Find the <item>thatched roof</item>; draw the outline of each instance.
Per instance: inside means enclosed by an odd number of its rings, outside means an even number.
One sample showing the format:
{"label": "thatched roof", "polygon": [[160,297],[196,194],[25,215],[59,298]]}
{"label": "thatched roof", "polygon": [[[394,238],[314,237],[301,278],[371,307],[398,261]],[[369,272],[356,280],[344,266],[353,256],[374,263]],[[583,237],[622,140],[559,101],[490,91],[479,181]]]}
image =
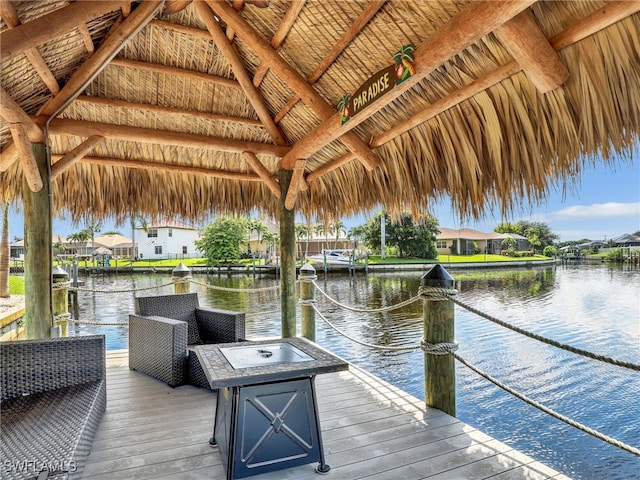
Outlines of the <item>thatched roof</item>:
{"label": "thatched roof", "polygon": [[[202,219],[212,213],[262,211],[277,216],[280,167],[294,171],[290,189],[282,194],[289,206],[306,215],[337,217],[371,209],[425,211],[437,200],[447,196],[463,216],[477,216],[490,206],[507,212],[516,204],[544,199],[548,189],[570,185],[587,162],[628,162],[632,147],[639,141],[640,125],[640,2],[564,1],[479,2],[455,1],[234,0],[143,2],[111,1],[0,1],[2,82],[0,190],[5,198],[18,201],[25,192],[23,171],[35,189],[39,179],[29,152],[29,141],[42,143],[46,119],[55,114],[49,125],[53,205],[75,220],[113,215],[121,221],[133,215]],[[415,74],[341,126],[336,106],[346,92],[352,94],[373,74],[394,63],[393,54],[412,43]]]}

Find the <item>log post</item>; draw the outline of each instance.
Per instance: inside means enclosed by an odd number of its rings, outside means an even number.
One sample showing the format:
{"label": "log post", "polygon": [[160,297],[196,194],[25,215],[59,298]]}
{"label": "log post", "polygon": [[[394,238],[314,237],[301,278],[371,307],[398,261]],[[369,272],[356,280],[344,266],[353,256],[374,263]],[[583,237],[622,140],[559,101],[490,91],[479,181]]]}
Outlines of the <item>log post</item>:
{"label": "log post", "polygon": [[421,295],[423,299],[424,337],[422,344],[425,364],[425,401],[427,405],[441,410],[450,415],[455,416],[456,412],[455,369],[455,360],[451,352],[455,350],[454,321],[454,303],[443,294],[455,294],[454,285],[454,280],[442,266],[438,264],[429,270],[421,279]]}
{"label": "log post", "polygon": [[317,279],[315,268],[311,264],[307,263],[301,267],[299,276],[300,284],[301,314],[301,335],[311,341],[316,342],[315,310],[312,304],[315,300],[315,285],[313,281]]}
{"label": "log post", "polygon": [[57,332],[56,335],[63,337],[68,337],[69,301],[69,274],[59,266],[55,266],[52,271],[53,292],[52,295],[54,322],[54,328]]}
{"label": "log post", "polygon": [[47,156],[44,143],[33,143],[33,151],[40,175],[43,180],[43,188],[37,192],[31,191],[25,179],[23,188],[25,263],[25,295],[30,300],[25,303],[25,312],[26,334],[28,339],[36,339],[47,338],[51,337],[52,321],[52,292],[51,288],[52,254],[51,207],[49,174],[47,167]]}
{"label": "log post", "polygon": [[285,203],[286,192],[288,191],[293,173],[292,170],[281,169],[279,172],[279,178],[282,194],[279,199],[280,215],[280,252],[281,278],[280,282],[281,288],[281,306],[282,338],[291,338],[296,336],[296,256],[295,217],[294,211],[286,208]]}
{"label": "log post", "polygon": [[174,293],[178,294],[190,292],[190,282],[192,278],[191,274],[191,270],[181,261],[172,272],[172,280],[174,283]]}

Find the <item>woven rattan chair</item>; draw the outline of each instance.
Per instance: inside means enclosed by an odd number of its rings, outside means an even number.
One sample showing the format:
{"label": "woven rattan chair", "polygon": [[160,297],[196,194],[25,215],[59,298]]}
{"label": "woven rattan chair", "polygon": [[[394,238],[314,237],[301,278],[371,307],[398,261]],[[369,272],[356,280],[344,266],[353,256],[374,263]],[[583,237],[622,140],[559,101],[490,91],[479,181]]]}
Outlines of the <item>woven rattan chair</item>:
{"label": "woven rattan chair", "polygon": [[135,299],[135,315],[129,315],[129,365],[132,370],[137,370],[174,386],[190,383],[197,386],[208,387],[208,382],[193,349],[198,344],[224,343],[242,341],[245,337],[245,313],[201,308],[196,293],[140,297]]}
{"label": "woven rattan chair", "polygon": [[105,339],[103,335],[2,342],[0,346],[0,433],[0,449],[2,461],[2,479],[20,480],[40,478],[57,479],[80,479],[97,429],[106,407],[106,380]]}

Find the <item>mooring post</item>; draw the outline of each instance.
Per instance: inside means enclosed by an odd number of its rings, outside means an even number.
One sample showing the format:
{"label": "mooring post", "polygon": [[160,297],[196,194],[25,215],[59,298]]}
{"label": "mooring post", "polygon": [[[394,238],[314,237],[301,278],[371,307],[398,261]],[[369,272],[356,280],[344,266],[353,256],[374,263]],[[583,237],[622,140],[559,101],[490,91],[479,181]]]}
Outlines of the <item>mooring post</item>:
{"label": "mooring post", "polygon": [[454,302],[446,295],[455,295],[454,280],[442,265],[438,264],[431,268],[421,279],[421,295],[423,299],[424,337],[422,344],[425,366],[425,400],[427,405],[439,409],[452,416],[456,416],[455,367],[455,359],[452,354],[455,349]]}
{"label": "mooring post", "polygon": [[300,269],[299,279],[300,281],[301,319],[301,332],[302,336],[314,342],[316,340],[315,311],[312,304],[315,300],[315,286],[314,281],[317,277],[315,268],[310,263],[305,263]]}
{"label": "mooring post", "polygon": [[52,282],[53,284],[52,297],[54,324],[52,332],[52,336],[67,337],[68,333],[69,304],[68,299],[69,275],[64,269],[59,266],[55,266],[52,270]]}
{"label": "mooring post", "polygon": [[174,293],[178,294],[183,293],[190,293],[190,283],[192,278],[191,274],[191,270],[181,261],[175,268],[172,272],[172,280],[174,283]]}

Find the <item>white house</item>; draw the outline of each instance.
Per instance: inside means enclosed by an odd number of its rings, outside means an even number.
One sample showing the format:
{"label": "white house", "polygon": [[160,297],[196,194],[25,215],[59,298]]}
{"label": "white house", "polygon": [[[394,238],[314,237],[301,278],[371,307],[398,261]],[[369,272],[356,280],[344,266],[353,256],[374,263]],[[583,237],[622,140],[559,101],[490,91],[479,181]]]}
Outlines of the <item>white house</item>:
{"label": "white house", "polygon": [[185,258],[202,256],[197,250],[194,243],[200,236],[197,228],[183,223],[171,221],[164,221],[162,222],[148,224],[146,229],[141,226],[136,227],[136,235],[139,258],[146,258],[155,259],[162,258]]}

